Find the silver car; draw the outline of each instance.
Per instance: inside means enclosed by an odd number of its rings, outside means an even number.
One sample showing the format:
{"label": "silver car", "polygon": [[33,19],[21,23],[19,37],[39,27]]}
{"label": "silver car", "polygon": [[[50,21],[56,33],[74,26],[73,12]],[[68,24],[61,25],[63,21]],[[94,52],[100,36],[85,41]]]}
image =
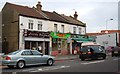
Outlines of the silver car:
{"label": "silver car", "polygon": [[33,50],[26,49],[22,50],[18,50],[14,52],[10,53],[6,55],[3,55],[2,58],[2,65],[6,65],[10,68],[13,68],[15,66],[18,68],[22,68],[26,66],[33,65],[46,64],[50,66],[52,66],[54,62],[54,59],[56,59],[52,56],[48,55],[44,55],[38,51],[37,50]]}

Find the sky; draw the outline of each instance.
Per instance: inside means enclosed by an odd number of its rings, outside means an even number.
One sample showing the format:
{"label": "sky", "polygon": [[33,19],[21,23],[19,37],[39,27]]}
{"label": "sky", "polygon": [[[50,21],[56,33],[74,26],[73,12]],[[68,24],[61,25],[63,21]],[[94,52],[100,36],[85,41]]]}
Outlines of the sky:
{"label": "sky", "polygon": [[[60,14],[64,14],[68,16],[73,16],[74,12],[77,11],[78,15],[78,20],[83,21],[81,22],[86,23],[87,28],[86,26],[87,33],[94,32],[100,32],[102,30],[117,30],[118,28],[118,4],[119,0],[0,0],[0,12],[1,10],[2,9],[6,2],[8,2],[20,5],[27,6],[31,7],[36,6],[37,2],[40,1],[41,1],[42,6],[42,10],[48,11],[52,12],[55,11]],[[114,20],[109,20],[112,19]]]}

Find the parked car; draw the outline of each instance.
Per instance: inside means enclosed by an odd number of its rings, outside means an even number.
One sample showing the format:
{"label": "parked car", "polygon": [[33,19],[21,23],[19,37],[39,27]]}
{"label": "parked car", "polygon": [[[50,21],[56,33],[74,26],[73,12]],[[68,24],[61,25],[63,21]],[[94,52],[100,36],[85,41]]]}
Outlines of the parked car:
{"label": "parked car", "polygon": [[25,49],[23,50],[18,50],[14,52],[10,53],[6,55],[3,55],[2,58],[2,65],[6,65],[10,68],[13,68],[15,66],[18,68],[22,68],[26,66],[32,65],[47,64],[47,65],[52,66],[54,62],[54,57],[49,55],[44,55],[36,50]]}
{"label": "parked car", "polygon": [[112,52],[112,57],[116,56],[117,57],[118,56],[119,58],[120,54],[120,47],[116,46],[112,47],[111,46]]}
{"label": "parked car", "polygon": [[97,43],[93,42],[84,42],[86,43],[82,43],[81,48],[79,55],[79,58],[83,61],[86,59],[90,59],[88,58],[92,59],[96,59],[101,58],[106,59],[106,55],[105,51],[101,45]]}

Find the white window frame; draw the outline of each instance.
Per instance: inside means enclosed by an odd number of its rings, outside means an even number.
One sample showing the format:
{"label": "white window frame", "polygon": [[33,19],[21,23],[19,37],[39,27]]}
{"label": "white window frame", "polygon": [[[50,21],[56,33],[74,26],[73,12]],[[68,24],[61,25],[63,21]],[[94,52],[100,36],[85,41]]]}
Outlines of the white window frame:
{"label": "white window frame", "polygon": [[29,20],[28,25],[28,29],[33,29],[33,20]]}
{"label": "white window frame", "polygon": [[61,25],[61,32],[64,33],[64,29],[65,31],[64,26],[64,25]]}
{"label": "white window frame", "polygon": [[42,22],[40,21],[38,21],[38,30],[42,30]]}
{"label": "white window frame", "polygon": [[76,27],[73,27],[73,33],[76,34]]}
{"label": "white window frame", "polygon": [[82,28],[79,27],[79,34],[83,33],[82,32]]}
{"label": "white window frame", "polygon": [[56,29],[58,28],[56,23],[55,25],[54,23],[54,32],[55,32],[59,31]]}

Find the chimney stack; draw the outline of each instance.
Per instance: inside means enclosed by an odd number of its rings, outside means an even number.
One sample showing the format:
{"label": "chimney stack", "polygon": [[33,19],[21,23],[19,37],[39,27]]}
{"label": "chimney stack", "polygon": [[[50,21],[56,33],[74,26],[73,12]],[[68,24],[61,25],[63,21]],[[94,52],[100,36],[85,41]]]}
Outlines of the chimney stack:
{"label": "chimney stack", "polygon": [[42,6],[40,0],[36,6],[36,8],[39,12],[40,11],[42,10]]}
{"label": "chimney stack", "polygon": [[78,15],[76,11],[75,10],[74,18],[77,19]]}

